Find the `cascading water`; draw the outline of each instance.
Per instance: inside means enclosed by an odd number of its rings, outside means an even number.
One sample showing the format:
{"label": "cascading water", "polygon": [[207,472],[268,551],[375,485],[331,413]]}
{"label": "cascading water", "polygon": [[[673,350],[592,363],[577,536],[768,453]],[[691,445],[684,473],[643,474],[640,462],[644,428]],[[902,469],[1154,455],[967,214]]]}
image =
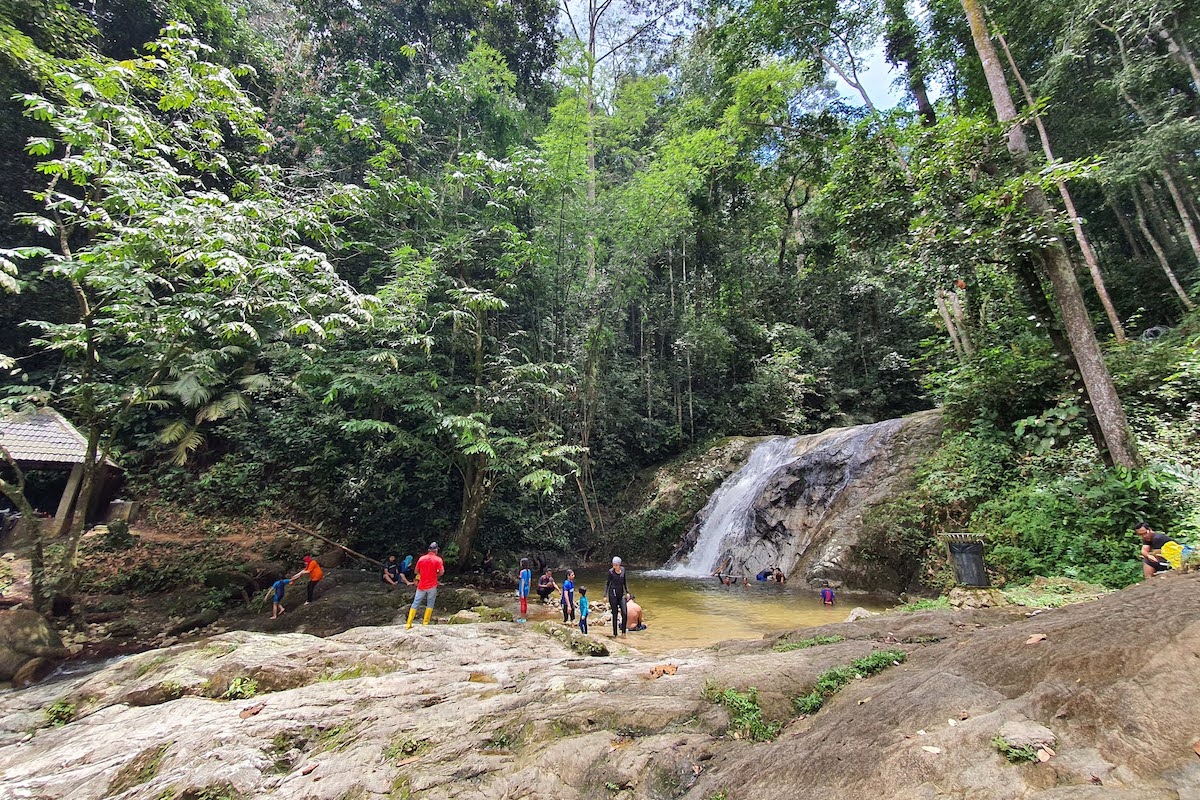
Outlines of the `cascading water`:
{"label": "cascading water", "polygon": [[754,448],[745,465],[727,479],[714,493],[698,516],[703,520],[693,549],[676,563],[648,574],[669,577],[708,577],[720,566],[717,562],[728,543],[738,541],[748,533],[753,521],[752,509],[755,501],[775,474],[795,458],[796,438],[777,437],[763,442]]}

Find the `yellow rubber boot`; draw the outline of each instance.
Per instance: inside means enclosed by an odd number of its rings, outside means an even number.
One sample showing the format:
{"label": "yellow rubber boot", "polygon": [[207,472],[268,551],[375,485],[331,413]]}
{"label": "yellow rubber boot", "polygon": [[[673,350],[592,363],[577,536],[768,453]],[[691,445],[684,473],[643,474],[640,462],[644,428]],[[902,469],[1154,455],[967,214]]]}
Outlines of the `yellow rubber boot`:
{"label": "yellow rubber boot", "polygon": [[423,621],[423,625],[428,625],[430,621],[432,614],[433,608],[426,608],[424,615]]}
{"label": "yellow rubber boot", "polygon": [[414,618],[416,614],[416,609],[410,608],[408,616],[406,628],[411,629],[413,625]]}

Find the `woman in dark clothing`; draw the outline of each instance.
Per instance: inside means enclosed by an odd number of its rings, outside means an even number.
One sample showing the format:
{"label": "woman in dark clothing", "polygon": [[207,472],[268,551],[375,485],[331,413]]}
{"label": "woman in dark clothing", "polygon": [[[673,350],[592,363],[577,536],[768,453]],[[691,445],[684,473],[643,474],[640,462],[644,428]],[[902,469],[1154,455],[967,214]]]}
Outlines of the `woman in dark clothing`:
{"label": "woman in dark clothing", "polygon": [[[612,561],[613,566],[608,573],[606,583],[606,595],[612,615],[613,633],[614,638],[618,633],[618,627],[621,634],[625,634],[628,620],[628,613],[625,598],[629,591],[627,585],[626,576],[620,557],[614,557]],[[620,617],[620,622],[618,626],[618,613]]]}
{"label": "woman in dark clothing", "polygon": [[541,602],[546,603],[550,595],[560,590],[553,579],[551,568],[547,567],[539,579],[537,590]]}

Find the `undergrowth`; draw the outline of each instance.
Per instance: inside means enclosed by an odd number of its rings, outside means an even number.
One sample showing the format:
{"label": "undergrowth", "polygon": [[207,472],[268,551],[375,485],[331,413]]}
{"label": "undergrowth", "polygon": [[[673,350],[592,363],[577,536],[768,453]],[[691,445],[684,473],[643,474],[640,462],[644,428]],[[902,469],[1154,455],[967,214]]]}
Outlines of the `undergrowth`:
{"label": "undergrowth", "polygon": [[893,649],[876,651],[866,656],[856,659],[849,664],[831,668],[820,675],[814,688],[809,694],[796,698],[793,702],[797,713],[808,715],[816,713],[827,700],[854,680],[875,675],[891,666],[903,663],[908,655],[903,650]]}
{"label": "undergrowth", "polygon": [[780,722],[767,722],[763,719],[756,688],[751,686],[745,693],[732,688],[720,689],[713,685],[706,685],[704,692],[705,698],[729,708],[730,715],[729,734],[736,739],[744,738],[759,742],[772,741],[777,737],[782,727]]}
{"label": "undergrowth", "polygon": [[801,649],[838,643],[844,641],[844,637],[836,635],[819,636],[812,637],[796,641],[789,641],[785,640],[777,642],[772,649],[776,652],[788,652]]}

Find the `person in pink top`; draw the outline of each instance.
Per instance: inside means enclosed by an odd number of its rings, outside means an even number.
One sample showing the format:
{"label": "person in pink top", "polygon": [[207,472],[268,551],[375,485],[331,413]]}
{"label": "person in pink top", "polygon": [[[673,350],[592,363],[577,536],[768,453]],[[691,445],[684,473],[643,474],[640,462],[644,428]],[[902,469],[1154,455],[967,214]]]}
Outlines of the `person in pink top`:
{"label": "person in pink top", "polygon": [[439,546],[435,541],[428,546],[428,552],[419,559],[416,564],[416,592],[410,610],[407,621],[406,629],[411,629],[417,611],[421,605],[426,606],[422,624],[427,626],[431,618],[436,598],[438,579],[444,572],[444,563],[438,554]]}

